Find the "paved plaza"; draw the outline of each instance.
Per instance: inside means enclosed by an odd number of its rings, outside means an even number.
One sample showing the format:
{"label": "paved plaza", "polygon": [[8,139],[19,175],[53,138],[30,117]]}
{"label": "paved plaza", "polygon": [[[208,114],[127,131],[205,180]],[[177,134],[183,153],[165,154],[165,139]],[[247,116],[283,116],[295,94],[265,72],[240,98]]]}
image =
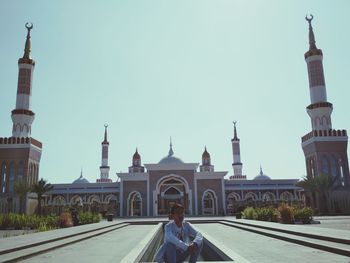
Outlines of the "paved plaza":
{"label": "paved plaza", "polygon": [[[234,262],[257,262],[261,263],[282,262],[350,262],[350,230],[347,226],[350,222],[350,217],[344,216],[342,217],[316,217],[322,224],[300,225],[285,225],[276,223],[262,222],[241,219],[237,220],[232,217],[226,217],[188,218],[197,229],[202,232],[203,236],[232,258]],[[118,219],[111,222],[104,221],[96,224],[86,225],[77,227],[11,237],[0,239],[0,262],[11,262],[15,261],[32,262],[134,262],[136,257],[146,246],[159,226],[159,222],[165,221],[165,218],[149,218],[145,219]]]}

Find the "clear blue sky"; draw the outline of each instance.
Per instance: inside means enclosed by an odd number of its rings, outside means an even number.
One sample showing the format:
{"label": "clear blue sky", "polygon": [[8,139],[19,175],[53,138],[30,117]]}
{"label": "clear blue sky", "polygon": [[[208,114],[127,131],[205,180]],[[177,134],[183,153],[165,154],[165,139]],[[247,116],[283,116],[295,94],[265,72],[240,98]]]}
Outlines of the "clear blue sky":
{"label": "clear blue sky", "polygon": [[308,48],[308,25],[304,18],[306,13],[312,13],[317,46],[323,50],[328,100],[335,106],[332,116],[333,129],[350,129],[349,109],[350,43],[349,24],[350,1],[236,1],[232,0],[198,1],[82,1],[14,1],[0,2],[1,39],[0,44],[0,77],[1,85],[0,108],[0,136],[10,136],[12,124],[10,113],[15,106],[17,78],[17,59],[22,56],[26,33],[25,22],[33,22],[32,39],[32,56],[36,61],[33,85],[32,110],[37,114],[32,129],[32,136],[44,143],[39,175],[53,183],[71,182],[78,177],[82,167],[84,176],[93,183],[99,175],[104,124],[108,122],[110,147],[109,155],[110,177],[116,181],[116,172],[127,170],[136,147],[138,147],[143,163],[156,163],[168,153],[169,136],[173,136],[174,154],[186,162],[200,162],[205,144],[210,152],[216,170],[232,172],[231,139],[233,135],[233,120],[238,120],[238,134],[241,140],[241,153],[244,174],[251,180],[258,172],[261,163],[265,173],[274,178],[301,178],[305,173],[304,158],[300,142],[302,136],[311,130],[311,124],[305,108],[310,102],[306,65],[303,55]]}

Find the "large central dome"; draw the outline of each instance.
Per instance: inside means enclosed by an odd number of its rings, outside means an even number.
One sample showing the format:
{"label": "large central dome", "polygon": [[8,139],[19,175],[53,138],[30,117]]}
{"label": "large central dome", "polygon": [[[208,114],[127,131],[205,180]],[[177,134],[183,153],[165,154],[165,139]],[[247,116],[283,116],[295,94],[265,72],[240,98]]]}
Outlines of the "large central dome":
{"label": "large central dome", "polygon": [[172,147],[172,143],[170,140],[170,148],[168,154],[169,155],[165,157],[160,160],[158,164],[183,164],[184,162],[179,158],[174,156],[174,153]]}
{"label": "large central dome", "polygon": [[184,163],[181,159],[174,156],[167,156],[163,158],[159,161],[159,164],[182,164]]}
{"label": "large central dome", "polygon": [[271,180],[271,178],[263,173],[262,169],[260,166],[260,171],[259,175],[258,175],[252,180]]}

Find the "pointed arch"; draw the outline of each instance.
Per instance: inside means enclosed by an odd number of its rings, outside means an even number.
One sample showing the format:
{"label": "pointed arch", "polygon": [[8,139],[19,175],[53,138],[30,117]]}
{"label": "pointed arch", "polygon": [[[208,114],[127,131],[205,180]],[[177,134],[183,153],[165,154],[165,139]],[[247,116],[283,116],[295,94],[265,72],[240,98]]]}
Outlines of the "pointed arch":
{"label": "pointed arch", "polygon": [[217,215],[218,213],[217,197],[215,191],[214,191],[211,189],[207,189],[203,192],[202,199],[202,214],[205,215]]}
{"label": "pointed arch", "polygon": [[257,201],[258,199],[258,197],[256,193],[252,192],[248,192],[245,196],[244,199],[247,200]]}
{"label": "pointed arch", "polygon": [[287,191],[285,191],[280,194],[280,198],[278,199],[285,201],[292,201],[294,198],[292,193]]}
{"label": "pointed arch", "polygon": [[132,191],[134,192],[130,192],[127,199],[127,215],[130,216],[141,216],[142,214],[142,199],[141,194],[137,191]]}
{"label": "pointed arch", "polygon": [[52,201],[52,205],[61,206],[62,206],[66,205],[66,201],[64,197],[65,196],[59,195],[57,196],[55,196]]}
{"label": "pointed arch", "polygon": [[109,203],[112,201],[118,201],[118,197],[117,196],[113,194],[110,194],[105,197],[105,201],[104,202],[108,204]]}
{"label": "pointed arch", "polygon": [[234,192],[230,192],[232,193],[229,193],[227,197],[227,201],[233,200],[231,201],[241,201],[241,198],[239,194]]}
{"label": "pointed arch", "polygon": [[5,193],[6,192],[7,176],[7,166],[6,162],[3,162],[1,166],[1,179],[0,177],[1,183],[1,187],[0,191],[1,193]]}
{"label": "pointed arch", "polygon": [[95,203],[93,202],[100,203],[100,197],[98,195],[94,194],[89,196],[88,195],[87,203],[90,204]]}
{"label": "pointed arch", "polygon": [[270,192],[265,192],[262,197],[262,200],[265,202],[274,202],[276,201],[276,197],[274,193]]}
{"label": "pointed arch", "polygon": [[14,192],[14,188],[15,174],[15,165],[14,161],[12,161],[10,162],[9,171],[9,191],[10,193]]}
{"label": "pointed arch", "polygon": [[83,204],[83,200],[81,196],[77,195],[75,195],[71,198],[70,203],[70,205],[78,205]]}

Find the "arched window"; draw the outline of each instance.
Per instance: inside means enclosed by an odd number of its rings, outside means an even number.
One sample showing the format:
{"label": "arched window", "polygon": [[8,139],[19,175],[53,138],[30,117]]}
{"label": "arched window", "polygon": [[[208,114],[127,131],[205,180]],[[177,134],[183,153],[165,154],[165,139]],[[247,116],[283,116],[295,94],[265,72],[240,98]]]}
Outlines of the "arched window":
{"label": "arched window", "polygon": [[21,161],[18,166],[17,181],[19,182],[23,180],[24,170],[23,162]]}
{"label": "arched window", "polygon": [[60,206],[64,206],[66,203],[65,198],[62,196],[57,196],[53,198],[53,205]]}
{"label": "arched window", "polygon": [[293,194],[287,191],[285,191],[281,193],[280,196],[280,200],[285,201],[292,201],[293,199]]}
{"label": "arched window", "polygon": [[265,192],[262,197],[262,200],[265,202],[275,202],[276,199],[274,194],[270,192]]}
{"label": "arched window", "polygon": [[331,158],[331,174],[334,178],[337,174],[337,164],[336,159],[333,155]]}
{"label": "arched window", "polygon": [[329,162],[327,156],[324,155],[322,159],[322,173],[328,175],[330,174],[329,166]]}
{"label": "arched window", "polygon": [[314,162],[312,158],[310,160],[310,167],[311,177],[313,178],[315,175]]}
{"label": "arched window", "polygon": [[11,194],[14,190],[14,186],[15,174],[15,165],[13,161],[10,163],[9,176],[9,191]]}
{"label": "arched window", "polygon": [[5,193],[6,189],[6,183],[7,171],[7,167],[5,162],[3,162],[1,168],[1,179],[0,177],[1,183],[1,193]]}
{"label": "arched window", "polygon": [[340,183],[344,188],[345,184],[344,169],[344,167],[342,159],[339,159],[339,164],[340,170],[339,168],[340,172]]}

